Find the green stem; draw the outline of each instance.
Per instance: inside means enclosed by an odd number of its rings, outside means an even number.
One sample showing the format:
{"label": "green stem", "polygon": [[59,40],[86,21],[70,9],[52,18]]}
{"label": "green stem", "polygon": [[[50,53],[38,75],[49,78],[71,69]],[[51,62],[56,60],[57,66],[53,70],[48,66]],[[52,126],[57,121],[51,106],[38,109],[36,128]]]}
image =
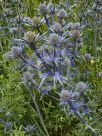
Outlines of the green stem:
{"label": "green stem", "polygon": [[49,136],[48,132],[44,123],[43,119],[41,115],[40,110],[37,104],[35,97],[35,94],[34,97],[29,87],[27,86],[29,92],[31,97],[32,97],[32,99],[34,103],[39,117],[42,125],[46,134],[46,136]]}

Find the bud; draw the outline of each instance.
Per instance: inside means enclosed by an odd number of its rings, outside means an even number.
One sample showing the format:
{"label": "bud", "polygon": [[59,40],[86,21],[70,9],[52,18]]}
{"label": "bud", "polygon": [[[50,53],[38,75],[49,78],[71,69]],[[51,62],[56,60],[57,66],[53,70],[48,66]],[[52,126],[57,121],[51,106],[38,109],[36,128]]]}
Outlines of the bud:
{"label": "bud", "polygon": [[73,30],[72,32],[72,36],[75,40],[76,39],[80,38],[80,31],[78,30]]}
{"label": "bud", "polygon": [[19,56],[22,52],[22,48],[18,47],[12,47],[11,51],[10,51],[5,54],[4,53],[4,58],[7,59],[13,59]]}
{"label": "bud", "polygon": [[40,3],[39,10],[39,11],[41,15],[45,15],[47,12],[47,7],[45,3],[41,4]]}
{"label": "bud", "polygon": [[57,45],[58,43],[58,35],[56,33],[52,33],[51,35],[50,33],[50,43],[53,45]]}
{"label": "bud", "polygon": [[15,57],[20,55],[22,51],[22,48],[18,47],[13,47],[11,51],[12,51],[12,53]]}
{"label": "bud", "polygon": [[29,42],[33,42],[35,40],[36,36],[35,32],[29,31],[24,35],[24,39]]}
{"label": "bud", "polygon": [[32,20],[32,25],[35,27],[40,26],[40,19],[36,16],[34,16]]}
{"label": "bud", "polygon": [[59,33],[60,32],[62,28],[60,24],[59,23],[55,23],[53,26],[53,30],[57,33]]}
{"label": "bud", "polygon": [[70,99],[69,95],[68,90],[62,90],[60,96],[61,103],[66,104],[67,104],[69,99]]}
{"label": "bud", "polygon": [[102,0],[95,0],[95,2],[97,5],[101,5],[102,4]]}
{"label": "bud", "polygon": [[65,10],[63,9],[61,9],[58,13],[58,17],[61,18],[67,18],[67,14]]}
{"label": "bud", "polygon": [[74,27],[76,30],[80,30],[80,23],[76,23],[75,22]]}
{"label": "bud", "polygon": [[34,82],[33,77],[31,73],[27,71],[27,73],[26,71],[23,75],[23,80],[25,83],[29,83],[34,84]]}
{"label": "bud", "polygon": [[12,51],[10,51],[4,54],[4,59],[13,59],[14,57],[12,53]]}
{"label": "bud", "polygon": [[77,90],[81,92],[82,92],[88,89],[88,85],[86,83],[82,82],[78,82],[76,86]]}
{"label": "bud", "polygon": [[90,61],[92,57],[91,58],[91,54],[87,53],[84,55],[84,57],[86,61]]}

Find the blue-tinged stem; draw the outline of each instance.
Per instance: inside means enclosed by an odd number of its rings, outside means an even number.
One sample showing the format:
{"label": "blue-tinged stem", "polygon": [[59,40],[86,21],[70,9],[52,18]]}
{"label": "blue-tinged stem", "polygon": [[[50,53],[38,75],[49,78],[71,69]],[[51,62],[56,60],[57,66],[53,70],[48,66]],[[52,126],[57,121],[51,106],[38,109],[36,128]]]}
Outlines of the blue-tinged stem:
{"label": "blue-tinged stem", "polygon": [[32,94],[32,92],[31,87],[30,89],[27,85],[27,88],[32,99],[34,103],[39,117],[42,125],[46,134],[46,136],[49,136],[49,134],[44,123],[41,113],[36,101],[35,95]]}
{"label": "blue-tinged stem", "polygon": [[22,54],[21,53],[20,57],[25,63],[29,65],[33,68],[37,70],[38,70],[42,71],[40,69],[35,66],[31,63],[30,63],[26,60]]}
{"label": "blue-tinged stem", "polygon": [[36,46],[32,43],[30,43],[31,50],[32,48],[38,57],[43,63],[43,64],[48,70],[53,77],[53,73],[50,68],[44,61],[40,54],[37,50]]}
{"label": "blue-tinged stem", "polygon": [[51,17],[52,25],[54,24],[54,15],[55,14],[51,13]]}
{"label": "blue-tinged stem", "polygon": [[49,28],[50,27],[48,19],[46,15],[44,16],[46,23],[47,27]]}

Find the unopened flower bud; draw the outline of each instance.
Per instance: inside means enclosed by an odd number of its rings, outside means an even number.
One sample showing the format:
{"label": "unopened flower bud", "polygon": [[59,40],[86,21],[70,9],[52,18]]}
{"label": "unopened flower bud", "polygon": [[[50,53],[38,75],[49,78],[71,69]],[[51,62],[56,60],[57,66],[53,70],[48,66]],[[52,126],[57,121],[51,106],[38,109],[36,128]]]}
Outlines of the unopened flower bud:
{"label": "unopened flower bud", "polygon": [[76,86],[77,90],[81,92],[85,91],[89,88],[88,87],[87,83],[85,83],[81,81],[82,82],[78,82]]}
{"label": "unopened flower bud", "polygon": [[40,26],[40,19],[36,16],[34,16],[32,20],[32,25],[35,27]]}
{"label": "unopened flower bud", "polygon": [[27,73],[26,71],[23,75],[23,79],[25,83],[32,83],[30,84],[34,83],[33,77],[31,73],[27,71]]}
{"label": "unopened flower bud", "polygon": [[47,12],[47,7],[45,3],[41,4],[40,3],[39,10],[39,11],[41,15],[45,15]]}
{"label": "unopened flower bud", "polygon": [[58,13],[58,17],[61,18],[67,18],[67,12],[63,9],[61,9]]}
{"label": "unopened flower bud", "polygon": [[53,30],[57,33],[59,33],[60,32],[62,28],[60,24],[59,23],[55,23],[53,26]]}
{"label": "unopened flower bud", "polygon": [[63,104],[66,104],[70,98],[69,95],[68,91],[66,90],[62,90],[60,95],[60,99]]}
{"label": "unopened flower bud", "polygon": [[80,31],[78,30],[73,30],[72,33],[73,38],[76,39],[80,38]]}
{"label": "unopened flower bud", "polygon": [[92,57],[91,58],[91,54],[87,53],[84,55],[84,57],[86,61],[90,61]]}
{"label": "unopened flower bud", "polygon": [[35,32],[29,31],[24,35],[24,39],[29,42],[33,42],[35,40],[36,36]]}
{"label": "unopened flower bud", "polygon": [[75,22],[74,27],[76,30],[80,30],[80,23],[76,23]]}
{"label": "unopened flower bud", "polygon": [[18,47],[13,47],[11,51],[12,51],[12,55],[13,53],[15,57],[20,55],[22,51],[22,48]]}
{"label": "unopened flower bud", "polygon": [[50,33],[50,44],[55,45],[57,45],[58,41],[58,35],[56,33],[52,33],[51,35]]}

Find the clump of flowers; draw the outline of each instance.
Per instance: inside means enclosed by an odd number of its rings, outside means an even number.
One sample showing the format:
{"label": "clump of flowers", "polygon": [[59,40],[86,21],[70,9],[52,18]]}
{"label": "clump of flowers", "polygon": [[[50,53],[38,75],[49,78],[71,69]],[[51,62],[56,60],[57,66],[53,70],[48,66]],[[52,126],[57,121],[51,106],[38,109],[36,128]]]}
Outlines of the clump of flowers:
{"label": "clump of flowers", "polygon": [[[34,103],[35,108],[46,136],[49,136],[49,134],[40,111],[40,109],[36,101],[36,94],[39,95],[43,99],[45,96],[51,98],[58,101],[61,106],[65,108],[67,113],[69,112],[74,113],[83,124],[87,125],[83,118],[83,114],[86,113],[87,107],[87,103],[84,102],[84,93],[89,87],[88,83],[82,82],[78,74],[78,66],[76,62],[81,60],[82,57],[80,53],[80,49],[82,46],[82,36],[81,32],[82,28],[83,28],[79,22],[74,23],[67,21],[68,14],[65,9],[60,9],[60,10],[56,7],[52,5],[48,5],[48,7],[46,3],[41,3],[38,9],[41,16],[40,17],[34,16],[32,20],[28,17],[16,17],[15,21],[22,24],[19,29],[22,33],[20,38],[16,39],[15,37],[12,41],[15,46],[12,47],[10,51],[5,54],[5,58],[9,59],[13,58],[19,58],[24,67],[22,71],[23,78],[22,79],[24,84],[27,88]],[[87,61],[91,61],[91,54],[86,53],[84,57]],[[30,126],[24,128],[26,132],[32,131],[34,128]],[[32,51],[29,56],[27,53],[29,47]],[[24,28],[23,25],[29,26],[31,29]],[[32,26],[38,30],[37,32],[32,30]],[[76,81],[78,75],[80,83]],[[43,23],[46,28],[42,30]],[[49,93],[53,92],[53,96]],[[101,75],[99,73],[99,78]],[[30,70],[29,68],[30,65]]]}

